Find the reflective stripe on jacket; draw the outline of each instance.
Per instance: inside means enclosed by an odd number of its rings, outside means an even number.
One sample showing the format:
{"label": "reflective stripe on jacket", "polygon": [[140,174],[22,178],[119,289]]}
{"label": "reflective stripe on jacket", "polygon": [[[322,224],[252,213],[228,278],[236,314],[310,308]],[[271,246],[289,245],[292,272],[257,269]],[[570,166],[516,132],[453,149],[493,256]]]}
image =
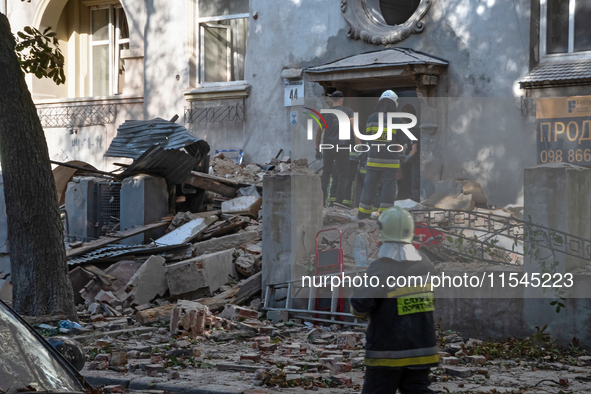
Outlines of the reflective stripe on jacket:
{"label": "reflective stripe on jacket", "polygon": [[[404,144],[404,140],[398,135],[397,130],[392,130],[392,140],[388,140],[387,131],[387,121],[385,113],[383,116],[381,128],[380,125],[379,113],[374,113],[367,119],[366,130],[366,135],[373,135],[380,134],[377,139],[370,141],[365,141],[370,145],[370,149],[368,153],[367,168],[377,170],[396,170],[400,168],[400,152],[391,152],[387,149],[389,145]],[[395,117],[394,123],[401,123],[403,122]],[[394,151],[399,149],[390,148]]]}

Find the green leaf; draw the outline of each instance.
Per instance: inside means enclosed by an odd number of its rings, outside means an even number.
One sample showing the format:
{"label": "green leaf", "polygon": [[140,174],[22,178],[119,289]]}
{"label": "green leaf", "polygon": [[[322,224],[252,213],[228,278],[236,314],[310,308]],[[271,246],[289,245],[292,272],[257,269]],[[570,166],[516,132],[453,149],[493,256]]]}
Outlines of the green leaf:
{"label": "green leaf", "polygon": [[554,239],[555,243],[562,244],[564,242],[562,237],[560,236],[555,236]]}

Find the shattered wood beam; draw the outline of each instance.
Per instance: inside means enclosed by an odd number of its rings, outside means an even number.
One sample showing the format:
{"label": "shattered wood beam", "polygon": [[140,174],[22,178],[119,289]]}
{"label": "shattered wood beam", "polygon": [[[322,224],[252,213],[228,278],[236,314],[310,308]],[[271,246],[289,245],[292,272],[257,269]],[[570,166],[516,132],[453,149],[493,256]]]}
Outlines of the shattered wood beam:
{"label": "shattered wood beam", "polygon": [[145,225],[139,226],[123,231],[117,233],[111,236],[106,236],[87,243],[83,246],[75,249],[70,249],[66,251],[67,258],[80,255],[99,248],[103,247],[112,243],[115,243],[123,239],[131,237],[159,227],[171,225],[173,217],[165,217],[161,221]]}
{"label": "shattered wood beam", "polygon": [[172,310],[175,308],[176,304],[171,304],[167,305],[140,311],[136,313],[136,319],[139,323],[143,325],[147,324],[160,322],[169,323],[171,315]]}
{"label": "shattered wood beam", "polygon": [[239,289],[235,296],[238,302],[242,303],[262,290],[262,272],[258,272],[247,279],[241,284]]}
{"label": "shattered wood beam", "polygon": [[221,195],[228,198],[232,198],[236,197],[237,188],[230,186],[224,183],[222,178],[215,177],[205,174],[197,172],[192,172],[190,178],[184,183],[206,190],[208,190]]}
{"label": "shattered wood beam", "polygon": [[197,300],[197,302],[203,305],[208,307],[211,312],[218,312],[223,310],[226,304],[233,304],[236,300],[235,296],[239,289],[238,287],[233,287],[213,297],[206,298]]}
{"label": "shattered wood beam", "polygon": [[220,177],[215,175],[208,174],[195,171],[192,171],[192,175],[196,175],[200,177],[201,178],[207,179],[221,183],[227,185],[237,187],[247,186],[250,184],[246,184],[232,179]]}

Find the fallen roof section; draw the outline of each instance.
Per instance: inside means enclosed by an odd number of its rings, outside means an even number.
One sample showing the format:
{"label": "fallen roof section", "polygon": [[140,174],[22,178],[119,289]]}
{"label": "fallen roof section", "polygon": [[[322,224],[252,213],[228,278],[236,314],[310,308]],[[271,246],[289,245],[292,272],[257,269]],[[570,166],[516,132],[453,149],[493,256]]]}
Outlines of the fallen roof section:
{"label": "fallen roof section", "polygon": [[122,178],[126,178],[141,173],[163,177],[167,181],[168,185],[175,185],[185,183],[190,176],[192,171],[199,163],[199,159],[180,150],[170,149],[165,149],[161,146],[156,145],[151,147],[147,150],[120,174],[118,176]]}
{"label": "fallen roof section", "polygon": [[184,126],[159,118],[148,120],[127,120],[117,129],[117,135],[113,140],[104,156],[107,157],[126,157],[137,159],[145,152],[155,145],[158,145],[166,149],[179,149],[184,148],[188,153],[199,161],[209,152],[210,148],[207,142],[192,135]]}

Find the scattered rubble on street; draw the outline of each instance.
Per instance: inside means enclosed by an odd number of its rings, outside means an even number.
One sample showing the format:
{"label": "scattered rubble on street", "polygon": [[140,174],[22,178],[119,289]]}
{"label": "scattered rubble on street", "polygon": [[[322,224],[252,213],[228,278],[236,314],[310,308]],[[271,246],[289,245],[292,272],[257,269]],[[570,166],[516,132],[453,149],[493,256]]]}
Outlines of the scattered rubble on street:
{"label": "scattered rubble on street", "polygon": [[[338,323],[322,326],[296,319],[274,323],[258,310],[260,303],[252,302],[254,308],[227,303],[220,313],[212,313],[208,307],[196,301],[181,300],[175,304],[147,308],[137,306],[142,310],[119,317],[94,318],[88,311],[89,306],[79,308],[83,329],[95,334],[78,334],[71,336],[83,344],[88,360],[82,373],[89,381],[112,387],[119,384],[124,389],[143,389],[148,381],[153,389],[186,390],[197,386],[202,390],[236,393],[266,393],[306,390],[349,393],[359,392],[363,384],[365,335],[363,327],[351,329]],[[559,349],[543,328],[528,338],[521,340],[513,338],[501,343],[463,337],[459,332],[437,330],[440,366],[431,370],[432,389],[439,393],[532,393],[583,392],[588,389],[591,372],[591,358],[573,342],[568,350]],[[119,320],[122,325],[100,324]]]}
{"label": "scattered rubble on street", "polygon": [[[359,393],[363,385],[364,367],[365,325],[351,325],[335,316],[322,324],[313,317],[296,318],[285,310],[263,310],[265,292],[262,286],[263,253],[262,234],[262,181],[265,174],[311,173],[305,160],[292,161],[289,157],[275,158],[264,164],[238,164],[218,153],[201,171],[195,171],[195,160],[189,159],[183,175],[156,166],[153,161],[161,156],[186,158],[183,151],[160,150],[153,147],[134,153],[134,164],[125,166],[124,174],[133,175],[144,171],[166,179],[169,189],[178,192],[168,203],[177,213],[126,229],[114,227],[96,239],[68,239],[67,257],[78,310],[78,322],[65,321],[62,315],[28,319],[42,334],[68,336],[83,344],[87,361],[82,373],[91,384],[102,387],[104,393],[121,393],[127,390],[148,390],[152,393],[189,393],[197,386],[201,392],[253,393],[321,391],[329,393]],[[503,343],[491,342],[465,337],[460,333],[442,330],[438,324],[440,366],[431,370],[432,389],[439,393],[562,393],[591,391],[591,358],[573,342],[568,350],[559,349],[543,329],[523,340],[512,338]],[[453,236],[441,236],[438,240],[421,239],[421,248],[432,258],[437,270],[455,263],[467,267],[471,262],[457,256],[458,246],[452,240],[458,233],[468,238],[477,237],[492,224],[481,218],[490,215],[517,221],[522,219],[522,207],[490,207],[479,183],[464,181],[454,185],[457,193],[436,193],[421,204],[406,199],[395,203],[412,212],[416,222],[437,225],[454,221],[460,228]],[[353,248],[361,231],[367,236],[367,258],[376,258],[378,251],[378,228],[375,219],[357,221],[357,210],[331,206],[323,211],[323,229],[340,229],[318,236],[318,252],[336,248],[342,234],[344,271],[356,270]],[[522,262],[522,256],[504,252],[490,257],[517,268]],[[124,241],[148,234],[156,229],[161,234],[147,242],[119,244]],[[296,263],[308,273],[315,256],[308,250],[305,257]],[[449,214],[449,210],[459,210],[477,215],[466,220]],[[141,123],[128,123],[124,129],[138,133]],[[499,233],[493,240],[501,244],[510,239]],[[204,151],[202,142],[186,137],[199,146]],[[113,149],[123,149],[123,142],[119,141]],[[160,125],[165,121],[157,120],[149,124]]]}

